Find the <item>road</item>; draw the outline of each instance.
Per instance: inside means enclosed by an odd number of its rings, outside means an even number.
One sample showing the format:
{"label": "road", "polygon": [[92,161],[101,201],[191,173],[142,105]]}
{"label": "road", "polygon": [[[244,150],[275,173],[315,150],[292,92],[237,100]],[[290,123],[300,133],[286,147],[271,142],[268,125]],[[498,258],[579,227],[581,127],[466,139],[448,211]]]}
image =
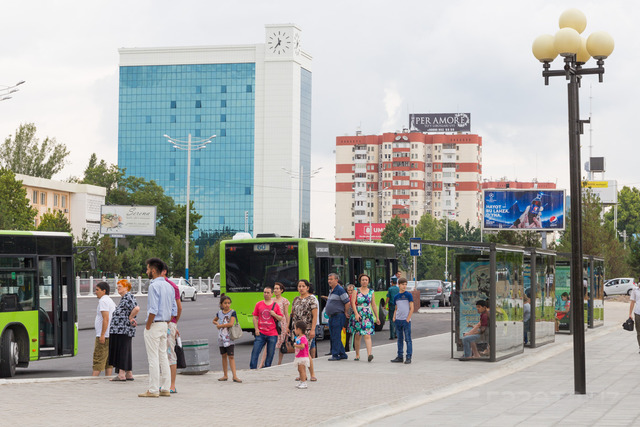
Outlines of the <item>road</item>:
{"label": "road", "polygon": [[[31,362],[27,369],[18,368],[15,377],[20,379],[33,378],[91,376],[93,347],[95,338],[93,324],[97,302],[97,298],[78,298],[79,321],[78,356],[45,360]],[[211,370],[221,370],[221,360],[217,344],[217,332],[211,322],[219,306],[219,298],[208,295],[199,294],[196,302],[188,301],[183,302],[183,314],[178,326],[183,340],[208,339],[211,365]],[[412,337],[416,338],[450,332],[450,315],[443,313],[415,314],[412,319]],[[148,370],[143,334],[143,326],[139,326],[133,342],[133,358],[134,374],[146,374]],[[240,340],[236,341],[236,361],[238,369],[248,369],[253,340],[253,336],[245,332]],[[391,343],[387,324],[382,332],[376,333],[373,337],[373,345],[377,346]],[[329,351],[329,340],[318,341],[318,355],[322,356]],[[146,297],[137,298],[141,309],[141,324],[144,319],[146,310]],[[284,355],[283,363],[293,361],[293,355]],[[363,341],[361,351],[366,354]],[[273,364],[276,364],[278,355],[276,354]],[[117,303],[120,298],[113,298]]]}

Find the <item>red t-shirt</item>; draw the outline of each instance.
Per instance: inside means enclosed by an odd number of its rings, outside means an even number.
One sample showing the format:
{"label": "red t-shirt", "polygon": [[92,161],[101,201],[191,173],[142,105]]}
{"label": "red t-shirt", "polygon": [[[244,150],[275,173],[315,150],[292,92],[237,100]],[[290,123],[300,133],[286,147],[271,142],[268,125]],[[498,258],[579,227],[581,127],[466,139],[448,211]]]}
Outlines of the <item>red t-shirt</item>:
{"label": "red t-shirt", "polygon": [[258,327],[260,334],[268,336],[277,336],[278,334],[276,328],[275,318],[269,314],[273,307],[274,312],[278,315],[282,317],[282,313],[277,303],[276,303],[274,307],[274,303],[267,305],[263,300],[257,303],[253,312],[253,316],[258,317]]}

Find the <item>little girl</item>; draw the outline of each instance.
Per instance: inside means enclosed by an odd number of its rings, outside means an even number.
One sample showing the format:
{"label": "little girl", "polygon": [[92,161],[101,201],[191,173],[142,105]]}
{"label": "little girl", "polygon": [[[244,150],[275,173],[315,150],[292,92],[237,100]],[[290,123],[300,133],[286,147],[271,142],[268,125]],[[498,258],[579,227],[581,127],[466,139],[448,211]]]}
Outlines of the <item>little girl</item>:
{"label": "little girl", "polygon": [[296,337],[294,342],[295,354],[294,365],[296,365],[299,373],[300,382],[296,387],[299,389],[307,389],[306,376],[306,370],[309,366],[310,362],[309,357],[309,344],[304,332],[306,329],[306,323],[303,321],[297,321],[295,324],[295,335]]}
{"label": "little girl", "polygon": [[219,378],[218,381],[227,381],[228,377],[227,372],[227,357],[233,377],[233,382],[241,383],[242,381],[237,377],[234,356],[234,344],[229,335],[229,329],[237,319],[236,312],[230,308],[232,302],[230,297],[223,295],[220,298],[220,309],[213,320],[213,324],[218,328],[218,343],[222,360],[223,370],[223,377]]}

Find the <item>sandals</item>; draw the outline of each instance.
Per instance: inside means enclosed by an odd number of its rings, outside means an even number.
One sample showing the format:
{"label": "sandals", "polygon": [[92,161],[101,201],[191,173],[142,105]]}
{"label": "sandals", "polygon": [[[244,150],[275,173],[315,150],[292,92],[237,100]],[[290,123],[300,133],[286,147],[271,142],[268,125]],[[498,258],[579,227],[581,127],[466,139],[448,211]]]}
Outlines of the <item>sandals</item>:
{"label": "sandals", "polygon": [[357,357],[352,360],[356,361],[359,361],[360,359],[361,358]]}
{"label": "sandals", "polygon": [[233,382],[238,383],[242,383],[242,380],[241,380],[237,378],[233,378]]}
{"label": "sandals", "polygon": [[229,379],[226,377],[221,377],[223,378],[219,378],[218,381],[226,381]]}
{"label": "sandals", "polygon": [[372,355],[368,355],[368,362],[371,362],[373,360],[374,356]]}
{"label": "sandals", "polygon": [[126,379],[122,379],[117,376],[110,379],[110,381],[115,382],[125,382],[128,380],[125,378]]}
{"label": "sandals", "polygon": [[170,394],[174,394],[177,393],[177,389],[175,388],[169,390]]}
{"label": "sandals", "polygon": [[315,382],[317,381],[317,378],[315,376],[311,376],[310,379],[310,381]]}

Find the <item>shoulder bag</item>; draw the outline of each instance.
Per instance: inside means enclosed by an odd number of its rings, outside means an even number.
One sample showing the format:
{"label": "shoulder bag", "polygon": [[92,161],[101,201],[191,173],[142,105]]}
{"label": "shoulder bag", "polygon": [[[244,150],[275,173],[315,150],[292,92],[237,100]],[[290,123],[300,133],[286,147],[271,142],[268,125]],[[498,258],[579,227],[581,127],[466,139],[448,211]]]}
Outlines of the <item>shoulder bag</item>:
{"label": "shoulder bag", "polygon": [[177,336],[176,344],[174,349],[176,356],[176,363],[177,369],[185,369],[187,366],[183,348],[181,342],[181,338]]}
{"label": "shoulder bag", "polygon": [[232,341],[235,341],[241,338],[243,334],[243,330],[239,324],[239,320],[237,316],[237,313],[234,312],[234,316],[236,320],[233,325],[229,328],[229,336]]}
{"label": "shoulder bag", "polygon": [[[278,336],[280,336],[282,332],[282,327],[281,329],[280,321],[274,318],[274,322],[275,322],[276,329]],[[274,310],[276,303],[274,303],[271,310]]]}

